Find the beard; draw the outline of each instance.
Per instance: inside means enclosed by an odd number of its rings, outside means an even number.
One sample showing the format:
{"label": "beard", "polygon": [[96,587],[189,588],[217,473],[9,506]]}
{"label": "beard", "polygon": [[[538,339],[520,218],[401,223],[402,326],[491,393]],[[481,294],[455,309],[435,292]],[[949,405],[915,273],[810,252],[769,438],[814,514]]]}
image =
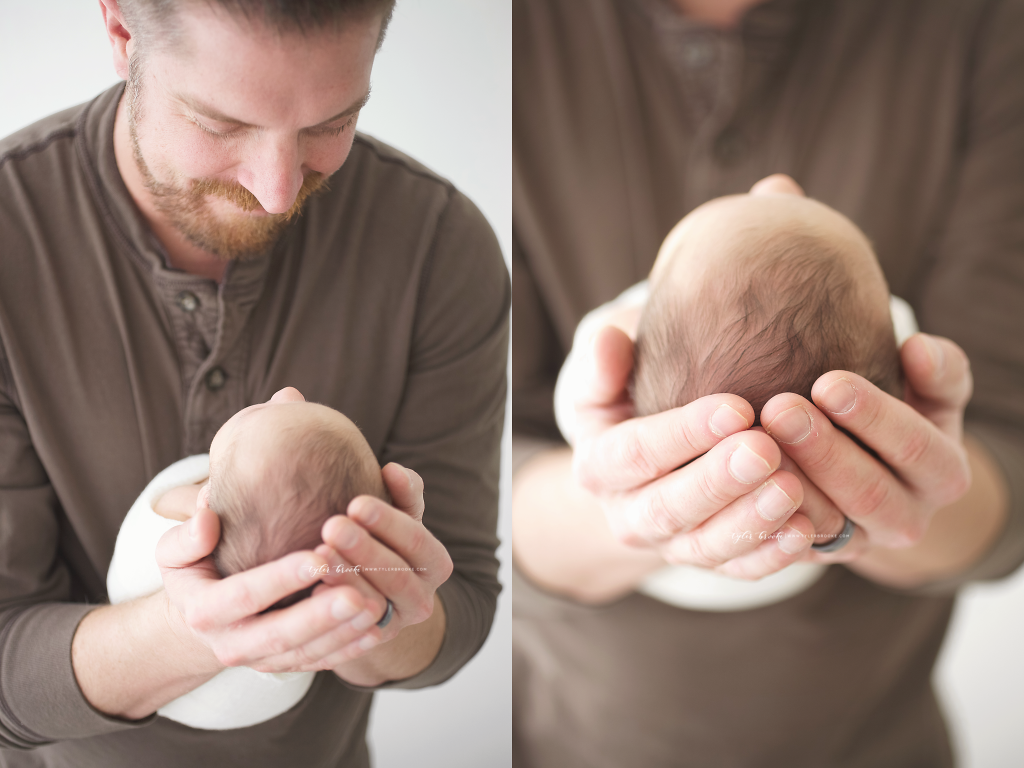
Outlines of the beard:
{"label": "beard", "polygon": [[152,196],[155,208],[193,245],[226,261],[247,259],[262,255],[279,239],[288,223],[299,214],[306,200],[313,194],[327,189],[327,178],[319,172],[311,172],[306,175],[294,203],[287,212],[256,217],[245,215],[216,216],[208,201],[211,196],[225,199],[245,213],[260,209],[257,197],[239,183],[207,178],[195,179],[180,185],[158,181],[143,158],[138,139],[138,127],[141,78],[129,77],[128,122],[133,155],[145,187]]}

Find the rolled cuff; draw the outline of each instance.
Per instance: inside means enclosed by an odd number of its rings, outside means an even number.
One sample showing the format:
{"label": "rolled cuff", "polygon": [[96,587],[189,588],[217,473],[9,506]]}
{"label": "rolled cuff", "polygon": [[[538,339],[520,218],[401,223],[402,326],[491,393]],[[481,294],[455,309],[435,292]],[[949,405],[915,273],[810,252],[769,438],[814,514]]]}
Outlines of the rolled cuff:
{"label": "rolled cuff", "polygon": [[86,614],[99,606],[80,604],[49,603],[9,611],[0,620],[0,742],[5,747],[29,749],[51,742],[106,734],[147,725],[155,718],[155,714],[143,719],[130,721],[106,715],[93,707],[85,698],[75,676],[71,659],[72,640],[79,623]]}
{"label": "rolled cuff", "polygon": [[977,422],[965,424],[965,431],[985,445],[1001,470],[1008,487],[1008,513],[1003,529],[985,555],[967,570],[957,575],[939,580],[910,591],[921,595],[939,595],[950,594],[969,582],[1001,579],[1012,574],[1024,563],[1024,441],[1019,430]]}
{"label": "rolled cuff", "polygon": [[519,469],[535,456],[544,451],[559,448],[564,448],[568,445],[563,441],[533,437],[513,433],[511,443],[511,449],[508,462],[507,477],[514,478]]}
{"label": "rolled cuff", "polygon": [[454,574],[436,590],[445,611],[446,622],[444,638],[436,657],[423,671],[406,679],[386,682],[378,686],[368,687],[358,686],[342,681],[348,687],[361,691],[370,691],[393,688],[404,689],[417,689],[440,684],[448,680],[468,662],[481,648],[489,633],[494,617],[499,587],[492,592],[472,583],[458,575]]}

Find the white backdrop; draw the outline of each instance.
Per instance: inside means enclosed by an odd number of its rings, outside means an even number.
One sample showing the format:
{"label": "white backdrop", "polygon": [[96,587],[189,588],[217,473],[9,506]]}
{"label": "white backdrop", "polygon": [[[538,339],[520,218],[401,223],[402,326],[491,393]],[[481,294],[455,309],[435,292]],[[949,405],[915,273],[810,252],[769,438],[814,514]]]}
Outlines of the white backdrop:
{"label": "white backdrop", "polygon": [[[372,98],[357,127],[393,145],[450,179],[478,205],[495,229],[507,260],[511,244],[511,9],[507,0],[401,0],[373,71]],[[437,688],[414,691],[385,691],[377,695],[371,715],[370,738],[375,768],[503,768],[511,765],[510,611],[502,595],[491,635],[481,652],[449,682]],[[90,99],[116,81],[97,0],[0,0],[0,137],[49,114]],[[504,517],[500,526],[501,539],[508,539]]]}
{"label": "white backdrop", "polygon": [[[358,127],[400,148],[452,180],[480,207],[495,229],[507,258],[511,241],[511,21],[507,0],[399,0],[398,10],[374,70],[372,99]],[[1020,651],[1024,637],[1024,572],[998,584],[973,586],[963,593],[938,667],[937,679],[963,768],[1014,768],[1024,764],[1024,752],[1018,732],[1024,720],[1024,663]],[[510,765],[510,613],[503,595],[490,638],[478,656],[450,682],[434,690],[382,692],[376,699],[371,724],[371,742],[376,768],[497,768]],[[91,98],[115,81],[96,0],[0,0],[0,137],[52,112]],[[503,539],[507,539],[507,516],[499,523]]]}

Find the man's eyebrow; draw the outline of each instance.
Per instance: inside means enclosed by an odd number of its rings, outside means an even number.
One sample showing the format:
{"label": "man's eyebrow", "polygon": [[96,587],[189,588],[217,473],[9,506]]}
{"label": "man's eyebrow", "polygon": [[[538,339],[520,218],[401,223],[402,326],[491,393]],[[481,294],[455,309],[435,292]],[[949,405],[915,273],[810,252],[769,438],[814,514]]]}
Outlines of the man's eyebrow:
{"label": "man's eyebrow", "polygon": [[[176,98],[194,112],[209,119],[219,122],[228,123],[240,126],[248,126],[244,121],[226,115],[213,107],[206,105],[186,94],[177,94]],[[370,99],[370,89],[355,103],[341,112],[316,125],[307,127],[314,129],[324,126],[343,118],[348,117],[362,110]]]}

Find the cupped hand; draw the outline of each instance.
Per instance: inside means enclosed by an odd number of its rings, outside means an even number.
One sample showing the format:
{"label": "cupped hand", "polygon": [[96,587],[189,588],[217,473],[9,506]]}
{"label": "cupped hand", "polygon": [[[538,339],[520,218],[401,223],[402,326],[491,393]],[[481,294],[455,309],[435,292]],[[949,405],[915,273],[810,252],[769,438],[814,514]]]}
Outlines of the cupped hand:
{"label": "cupped hand", "polygon": [[[829,539],[843,528],[843,514],[857,524],[850,542],[835,553],[808,552],[807,559],[819,562],[853,562],[875,547],[897,549],[919,544],[937,510],[960,499],[970,487],[971,475],[963,442],[963,414],[973,388],[968,358],[956,343],[940,337],[918,334],[905,341],[900,354],[906,382],[905,401],[892,397],[853,372],[831,371],[818,379],[811,391],[813,403],[795,394],[779,394],[765,405],[760,419],[788,457],[784,464],[803,481],[805,512],[815,521],[820,541]],[[878,456],[873,456],[843,431],[848,431]]]}
{"label": "cupped hand", "polygon": [[360,590],[348,584],[324,590],[287,608],[261,613],[281,599],[316,582],[327,562],[313,551],[293,552],[279,559],[222,579],[210,557],[220,537],[219,517],[208,507],[205,489],[199,493],[197,509],[190,522],[171,529],[160,540],[156,553],[169,603],[175,617],[201,647],[207,648],[220,666],[247,666],[263,672],[291,672],[316,668],[323,656],[315,656],[316,640],[331,634],[336,649],[358,640],[375,621],[368,601]]}
{"label": "cupped hand", "polygon": [[751,406],[744,399],[728,394],[706,396],[680,408],[636,419],[627,387],[633,364],[633,342],[622,329],[607,325],[595,334],[589,356],[582,356],[577,363],[591,368],[578,378],[573,469],[576,480],[598,500],[613,534],[625,544],[656,549],[668,562],[712,568],[732,576],[756,580],[796,562],[811,543],[814,528],[806,516],[797,511],[804,499],[798,477],[780,468],[782,456],[774,441],[761,430],[750,430],[755,418]]}
{"label": "cupped hand", "polygon": [[322,530],[325,544],[315,550],[330,563],[320,585],[314,592],[360,581],[380,597],[368,601],[375,606],[375,622],[384,615],[387,599],[393,604],[392,617],[383,630],[373,626],[362,640],[325,653],[322,668],[335,668],[380,644],[392,640],[406,627],[424,622],[433,615],[435,591],[452,575],[453,563],[446,549],[422,523],[424,511],[423,482],[418,473],[391,462],[383,468],[382,473],[392,499],[392,504],[371,496],[360,496],[352,500],[345,515],[338,515],[326,520]]}

